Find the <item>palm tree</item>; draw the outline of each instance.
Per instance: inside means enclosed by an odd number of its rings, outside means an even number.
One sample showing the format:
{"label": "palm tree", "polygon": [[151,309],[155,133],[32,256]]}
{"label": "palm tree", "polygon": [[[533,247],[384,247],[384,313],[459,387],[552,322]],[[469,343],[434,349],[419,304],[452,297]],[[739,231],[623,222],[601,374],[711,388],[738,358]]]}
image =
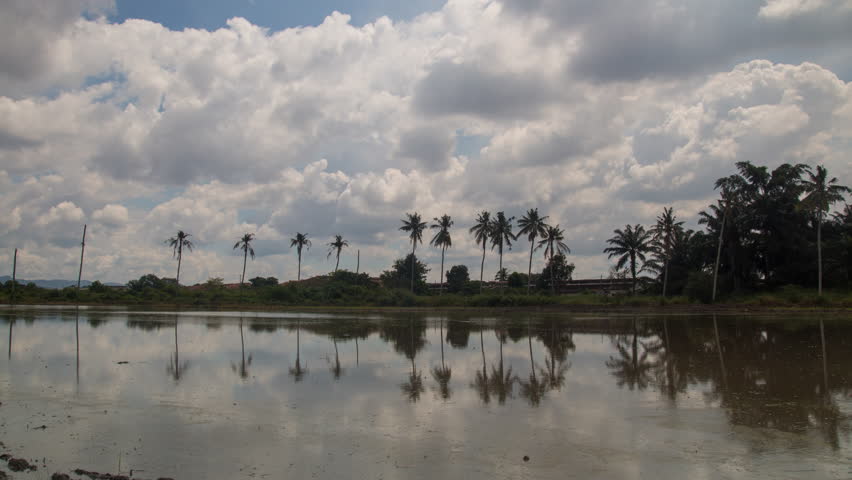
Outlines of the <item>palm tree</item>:
{"label": "palm tree", "polygon": [[255,253],[250,243],[255,239],[255,233],[245,233],[241,239],[233,245],[233,250],[240,249],[244,251],[244,264],[240,281],[240,286],[242,286],[245,280],[245,274],[247,259],[249,254],[253,260],[255,257]]}
{"label": "palm tree", "polygon": [[298,262],[298,266],[297,281],[300,281],[301,259],[303,247],[311,248],[311,242],[308,238],[308,234],[297,233],[296,236],[291,239],[290,247],[297,247]]}
{"label": "palm tree", "polygon": [[663,257],[663,269],[664,267],[662,295],[665,299],[667,290],[668,268],[674,236],[677,230],[683,226],[683,221],[677,221],[677,217],[673,213],[673,207],[664,208],[663,213],[657,217],[656,223],[650,231]]}
{"label": "palm tree", "polygon": [[[550,262],[555,255],[570,253],[570,249],[564,241],[564,229],[563,231],[558,224],[554,226],[547,226],[546,230],[539,243],[537,248],[545,246],[544,257]],[[556,293],[554,275],[555,268],[551,265],[550,271],[551,279],[551,287],[554,294]]]}
{"label": "palm tree", "polygon": [[442,257],[441,260],[441,273],[439,291],[439,295],[442,294],[444,279],[444,260],[445,252],[448,247],[452,247],[452,239],[449,230],[453,225],[451,217],[445,214],[441,217],[432,219],[437,222],[430,226],[433,229],[438,229],[438,231],[430,242],[430,245],[441,248]]}
{"label": "palm tree", "polygon": [[195,245],[187,238],[192,235],[181,230],[179,230],[176,235],[176,236],[166,240],[165,243],[173,248],[173,257],[176,257],[178,262],[176,278],[176,282],[179,286],[179,279],[183,248],[187,248],[190,252]]}
{"label": "palm tree", "polygon": [[487,242],[490,238],[491,221],[490,212],[486,211],[482,211],[477,217],[476,222],[468,231],[474,235],[476,243],[482,245],[482,255],[480,281],[480,293],[482,292],[483,276]]}
{"label": "palm tree", "polygon": [[827,213],[833,203],[843,200],[843,194],[850,192],[849,188],[845,186],[837,185],[837,178],[833,177],[828,181],[827,171],[822,165],[818,165],[815,174],[810,169],[806,170],[809,178],[803,181],[803,186],[807,194],[802,203],[808,208],[814,210],[816,214],[817,226],[818,275],[818,294],[822,296],[822,262],[821,239],[821,228],[823,216]]}
{"label": "palm tree", "polygon": [[529,209],[525,215],[518,221],[519,230],[518,235],[526,235],[530,243],[530,251],[527,282],[527,293],[529,294],[531,279],[531,272],[532,260],[536,238],[540,236],[543,237],[546,235],[548,225],[544,221],[550,217],[546,216],[540,217],[537,208],[535,209]]}
{"label": "palm tree", "polygon": [[506,218],[503,211],[497,213],[497,217],[491,222],[491,227],[490,232],[491,236],[492,250],[497,246],[499,257],[499,267],[498,272],[503,270],[502,261],[504,246],[511,250],[511,241],[516,240],[518,236],[512,233],[512,223],[515,217]]}
{"label": "palm tree", "polygon": [[604,253],[609,253],[608,258],[619,256],[616,268],[621,269],[629,260],[631,269],[632,281],[632,292],[634,296],[636,292],[637,259],[644,263],[646,260],[645,254],[649,251],[650,234],[639,224],[632,226],[628,224],[623,230],[619,229],[614,230],[615,235],[606,242],[612,246],[604,249]]}
{"label": "palm tree", "polygon": [[419,213],[416,212],[412,214],[406,213],[406,219],[402,219],[403,225],[398,229],[402,231],[409,232],[409,238],[412,244],[411,271],[411,291],[414,291],[415,258],[414,253],[418,242],[422,243],[422,234],[428,223],[421,221],[421,217]]}
{"label": "palm tree", "polygon": [[339,265],[339,261],[341,252],[344,247],[348,247],[349,245],[348,241],[344,239],[342,235],[336,234],[332,242],[328,243],[329,251],[327,257],[328,259],[332,254],[336,254],[336,263],[334,272],[337,272]]}

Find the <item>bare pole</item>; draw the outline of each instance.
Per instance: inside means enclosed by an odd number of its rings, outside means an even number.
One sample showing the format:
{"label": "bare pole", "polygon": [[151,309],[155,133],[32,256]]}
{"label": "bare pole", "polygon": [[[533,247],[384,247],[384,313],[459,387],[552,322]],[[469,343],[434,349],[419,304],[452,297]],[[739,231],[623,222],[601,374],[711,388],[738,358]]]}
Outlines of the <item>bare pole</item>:
{"label": "bare pole", "polygon": [[81,250],[80,265],[78,274],[77,289],[77,297],[79,301],[79,293],[83,268],[84,255],[85,247],[85,240],[87,228],[87,225],[84,224],[81,246]]}
{"label": "bare pole", "polygon": [[356,270],[356,275],[359,274],[360,268],[360,250],[357,251]]}
{"label": "bare pole", "polygon": [[11,299],[11,303],[14,307],[15,302],[16,286],[16,270],[17,256],[18,250],[16,247],[14,251],[13,262],[12,282]]}
{"label": "bare pole", "polygon": [[718,273],[724,232],[729,206],[730,200],[726,204],[723,214],[722,224],[721,225],[719,239],[717,247],[717,252],[715,264],[714,268],[714,272],[712,294],[712,303],[715,303],[716,299]]}

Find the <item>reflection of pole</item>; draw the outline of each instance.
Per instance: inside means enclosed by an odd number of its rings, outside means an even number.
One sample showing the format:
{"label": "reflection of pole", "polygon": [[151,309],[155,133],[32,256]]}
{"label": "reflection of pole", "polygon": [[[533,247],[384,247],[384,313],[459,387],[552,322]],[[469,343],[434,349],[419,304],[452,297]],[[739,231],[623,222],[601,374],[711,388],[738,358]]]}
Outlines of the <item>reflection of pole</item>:
{"label": "reflection of pole", "polygon": [[824,381],[824,394],[826,398],[828,398],[829,392],[828,384],[827,365],[826,346],[825,341],[824,324],[822,319],[820,319],[820,332],[821,336],[822,356],[823,373]]}
{"label": "reflection of pole", "polygon": [[15,303],[16,287],[16,270],[17,256],[18,250],[16,247],[14,251],[13,262],[12,282],[11,293],[11,304],[13,307]]}
{"label": "reflection of pole", "polygon": [[486,363],[484,347],[484,340],[483,335],[484,325],[480,324],[480,332],[481,348],[483,368],[483,375],[487,381],[487,376]]}
{"label": "reflection of pole", "polygon": [[82,273],[83,267],[84,254],[85,246],[85,239],[86,235],[87,225],[84,224],[83,234],[82,239],[81,246],[81,250],[80,265],[78,274],[77,291],[77,298],[79,301],[79,293],[81,282]]}
{"label": "reflection of pole", "polygon": [[12,318],[9,325],[9,333],[8,352],[8,356],[9,360],[11,358],[12,338],[13,330],[13,326],[16,320]]}
{"label": "reflection of pole", "polygon": [[80,358],[79,351],[80,353],[79,344],[79,304],[76,309],[75,318],[75,327],[76,349],[76,381],[79,386],[79,376]]}
{"label": "reflection of pole", "polygon": [[728,387],[727,382],[727,374],[722,351],[721,346],[719,333],[718,328],[716,315],[713,315],[713,320],[715,336],[717,350],[723,378],[723,384],[726,391]]}
{"label": "reflection of pole", "polygon": [[356,334],[355,338],[356,352],[356,366],[360,365],[359,364],[359,349],[358,338]]}
{"label": "reflection of pole", "polygon": [[712,302],[715,302],[716,298],[718,272],[719,268],[721,251],[725,224],[728,211],[728,206],[729,202],[727,202],[723,214],[722,225],[721,223],[719,239],[717,247],[717,252],[714,270],[713,284],[712,291]]}

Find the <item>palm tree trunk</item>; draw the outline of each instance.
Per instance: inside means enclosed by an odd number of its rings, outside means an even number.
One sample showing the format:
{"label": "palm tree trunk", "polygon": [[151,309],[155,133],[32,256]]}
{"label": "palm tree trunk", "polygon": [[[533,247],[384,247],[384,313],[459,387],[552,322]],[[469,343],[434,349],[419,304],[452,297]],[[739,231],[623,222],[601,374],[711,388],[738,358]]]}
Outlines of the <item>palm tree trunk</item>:
{"label": "palm tree trunk", "polygon": [[504,284],[502,277],[503,269],[502,264],[502,260],[503,252],[502,245],[501,243],[499,250],[499,259],[498,276],[500,279],[500,289],[501,293],[503,292]]}
{"label": "palm tree trunk", "polygon": [[553,257],[553,253],[551,251],[551,254],[549,258],[550,268],[551,286],[553,295],[556,295],[556,289],[554,271],[554,265],[552,261]]}
{"label": "palm tree trunk", "polygon": [[182,241],[181,243],[179,238],[178,251],[178,263],[176,277],[176,282],[179,286],[179,280],[181,264],[182,254]]}
{"label": "palm tree trunk", "polygon": [[444,279],[444,261],[446,246],[442,247],[441,269],[441,275],[439,285],[439,296],[442,295]]}
{"label": "palm tree trunk", "polygon": [[336,260],[335,273],[338,271],[339,265],[340,249],[338,249],[336,257]]}
{"label": "palm tree trunk", "polygon": [[822,297],[822,265],[821,242],[821,222],[822,210],[818,214],[817,223],[818,221],[817,236],[818,264],[818,295]]}
{"label": "palm tree trunk", "polygon": [[720,261],[721,251],[724,231],[728,209],[726,205],[723,215],[722,223],[720,229],[719,242],[718,240],[716,260],[714,270],[713,284],[712,293],[712,301],[714,304],[716,299],[717,283],[718,273]]}
{"label": "palm tree trunk", "polygon": [[532,260],[534,243],[534,238],[531,240],[530,253],[528,270],[527,285],[527,294],[531,293],[530,292],[531,269]]}
{"label": "palm tree trunk", "polygon": [[667,289],[668,267],[669,263],[668,254],[667,257],[664,263],[664,277],[662,293],[663,298],[667,297],[666,296]]}
{"label": "palm tree trunk", "polygon": [[297,281],[300,281],[301,260],[301,251],[299,251],[298,254],[298,264],[297,277]]}
{"label": "palm tree trunk", "polygon": [[483,251],[481,263],[480,285],[480,295],[482,292],[483,286],[484,264],[486,252],[486,245],[484,240],[483,245]]}
{"label": "palm tree trunk", "polygon": [[247,254],[248,250],[247,246],[244,250],[244,266],[242,271],[240,287],[241,285],[241,288],[245,281],[245,273],[247,261]]}
{"label": "palm tree trunk", "polygon": [[632,285],[632,295],[635,296],[636,294],[636,261],[635,256],[631,254],[631,263]]}
{"label": "palm tree trunk", "polygon": [[415,258],[416,242],[413,242],[412,254],[411,265],[411,292],[414,293],[414,284],[415,262]]}

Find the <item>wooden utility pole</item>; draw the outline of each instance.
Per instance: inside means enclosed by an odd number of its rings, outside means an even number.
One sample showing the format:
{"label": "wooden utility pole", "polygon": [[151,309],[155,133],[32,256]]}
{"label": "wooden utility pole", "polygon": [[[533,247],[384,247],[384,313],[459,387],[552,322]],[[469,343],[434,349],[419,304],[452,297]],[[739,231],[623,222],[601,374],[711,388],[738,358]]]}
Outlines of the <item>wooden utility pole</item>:
{"label": "wooden utility pole", "polygon": [[360,250],[357,251],[356,271],[356,275],[359,274],[360,264]]}
{"label": "wooden utility pole", "polygon": [[712,303],[715,303],[716,299],[718,272],[719,268],[722,245],[725,226],[727,218],[730,201],[728,200],[723,212],[722,225],[721,223],[719,238],[717,246],[717,251],[714,269],[712,292]]}
{"label": "wooden utility pole", "polygon": [[81,246],[81,254],[79,271],[78,275],[77,290],[77,297],[79,301],[79,292],[81,284],[81,279],[83,268],[84,255],[85,247],[85,240],[87,228],[87,225],[84,224]]}
{"label": "wooden utility pole", "polygon": [[16,247],[14,251],[13,261],[13,265],[11,295],[11,303],[14,307],[15,302],[16,286],[16,265],[18,249]]}

